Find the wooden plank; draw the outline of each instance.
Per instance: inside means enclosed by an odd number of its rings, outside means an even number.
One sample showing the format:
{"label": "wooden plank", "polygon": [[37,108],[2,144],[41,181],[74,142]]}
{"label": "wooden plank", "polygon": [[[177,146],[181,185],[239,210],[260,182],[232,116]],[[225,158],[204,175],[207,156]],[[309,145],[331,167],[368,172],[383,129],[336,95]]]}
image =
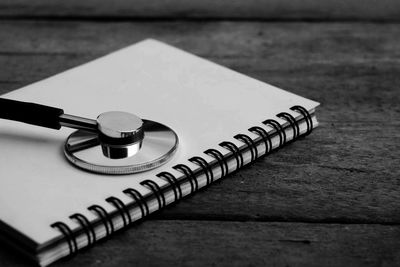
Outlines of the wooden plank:
{"label": "wooden plank", "polygon": [[[109,241],[99,243],[92,248],[67,261],[58,262],[52,266],[129,266],[133,264],[137,266],[383,266],[394,266],[398,264],[400,243],[399,237],[400,231],[400,226],[320,224],[286,223],[252,223],[200,221],[148,221],[115,235]],[[5,266],[29,266],[29,263],[8,248],[0,244],[0,265]]]}
{"label": "wooden plank", "polygon": [[221,0],[217,1],[207,0],[200,1],[190,0],[155,1],[137,0],[132,1],[124,0],[116,0],[111,3],[105,0],[90,0],[84,1],[72,0],[67,2],[59,0],[41,0],[37,1],[21,0],[1,0],[0,5],[0,16],[5,17],[69,17],[102,18],[106,17],[132,19],[143,18],[169,18],[178,19],[182,18],[197,19],[201,18],[222,19],[256,19],[279,20],[302,20],[306,19],[313,20],[393,20],[398,21],[400,17],[400,3],[396,0],[339,0],[333,1],[327,0],[323,1],[319,0],[253,0],[243,1]]}
{"label": "wooden plank", "polygon": [[157,38],[291,91],[322,102],[322,107],[317,112],[322,126],[311,135],[265,158],[188,199],[184,200],[154,217],[158,219],[187,219],[336,222],[396,224],[400,222],[400,197],[397,189],[399,184],[400,132],[399,88],[400,56],[398,48],[400,29],[397,24],[313,23],[212,22],[206,23],[195,22],[181,23],[175,22],[107,23],[48,21],[37,22],[27,21],[2,21],[0,25],[0,66],[7,66],[0,74],[0,82],[17,85],[32,82],[147,37]]}

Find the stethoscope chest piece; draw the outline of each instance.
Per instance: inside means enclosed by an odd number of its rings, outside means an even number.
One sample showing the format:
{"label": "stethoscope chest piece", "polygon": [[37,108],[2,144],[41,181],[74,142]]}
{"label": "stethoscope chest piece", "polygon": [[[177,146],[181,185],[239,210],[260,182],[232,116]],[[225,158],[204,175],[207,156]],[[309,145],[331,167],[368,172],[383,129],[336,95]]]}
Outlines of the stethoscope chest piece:
{"label": "stethoscope chest piece", "polygon": [[[176,134],[173,130],[166,126],[157,122],[147,120],[143,120],[141,125],[135,118],[124,117],[124,114],[114,114],[121,118],[123,123],[118,125],[119,122],[110,116],[101,114],[98,119],[99,127],[102,132],[99,134],[83,130],[79,130],[72,133],[67,139],[64,148],[64,152],[66,157],[72,164],[89,171],[104,174],[128,174],[146,171],[157,167],[163,164],[169,160],[175,152],[178,146],[178,138]],[[103,120],[109,121],[112,127],[107,128],[105,124],[101,124]],[[119,138],[113,143],[113,136]],[[126,138],[131,144],[126,146]],[[120,143],[122,137],[124,144]]]}
{"label": "stethoscope chest piece", "polygon": [[172,129],[162,124],[148,120],[143,120],[134,114],[118,111],[111,111],[100,114],[96,120],[65,114],[63,110],[59,108],[33,103],[0,98],[0,118],[12,120],[57,130],[63,127],[78,129],[69,136],[64,146],[64,153],[67,159],[75,166],[88,171],[104,174],[128,174],[146,171],[157,167],[167,162],[176,151],[178,144],[178,136]]}

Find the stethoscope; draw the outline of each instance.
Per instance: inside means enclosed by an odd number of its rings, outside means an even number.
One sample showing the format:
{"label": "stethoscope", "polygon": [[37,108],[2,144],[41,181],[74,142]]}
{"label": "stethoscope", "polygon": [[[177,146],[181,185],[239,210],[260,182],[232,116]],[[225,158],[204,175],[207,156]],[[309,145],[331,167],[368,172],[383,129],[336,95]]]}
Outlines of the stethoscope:
{"label": "stethoscope", "polygon": [[172,129],[160,123],[148,120],[143,120],[134,114],[118,111],[111,111],[100,114],[96,120],[65,114],[62,109],[39,104],[0,98],[0,118],[7,119],[58,130],[62,127],[78,129],[67,137],[64,147],[64,153],[67,159],[75,166],[88,171],[103,174],[127,174],[141,172],[156,168],[167,162],[177,150],[178,144],[178,136]]}

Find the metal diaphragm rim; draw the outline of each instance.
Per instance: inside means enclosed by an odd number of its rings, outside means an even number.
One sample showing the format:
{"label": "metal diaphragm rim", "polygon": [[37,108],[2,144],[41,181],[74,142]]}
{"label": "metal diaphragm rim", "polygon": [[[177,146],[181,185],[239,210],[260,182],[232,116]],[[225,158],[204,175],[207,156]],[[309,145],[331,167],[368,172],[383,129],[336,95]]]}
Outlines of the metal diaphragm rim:
{"label": "metal diaphragm rim", "polygon": [[160,166],[167,162],[174,154],[178,148],[179,140],[177,134],[170,128],[160,123],[148,120],[143,120],[144,137],[142,142],[142,146],[138,153],[131,157],[120,159],[111,159],[104,156],[100,142],[96,133],[80,130],[73,132],[67,139],[64,146],[64,154],[69,162],[75,166],[90,172],[102,174],[116,175],[129,174],[147,171]]}

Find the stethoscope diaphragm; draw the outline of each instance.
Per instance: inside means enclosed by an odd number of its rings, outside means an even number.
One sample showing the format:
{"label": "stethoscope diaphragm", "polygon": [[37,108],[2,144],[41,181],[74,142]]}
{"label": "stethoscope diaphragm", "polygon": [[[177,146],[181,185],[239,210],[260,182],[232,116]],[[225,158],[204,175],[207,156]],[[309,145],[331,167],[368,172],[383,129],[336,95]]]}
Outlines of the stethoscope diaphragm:
{"label": "stethoscope diaphragm", "polygon": [[176,151],[178,144],[178,138],[175,132],[167,126],[153,121],[143,120],[143,129],[144,135],[140,149],[133,156],[116,159],[109,158],[102,153],[103,148],[99,139],[95,133],[79,130],[72,133],[68,138],[64,147],[64,154],[69,161],[80,168],[93,172],[105,174],[128,174],[146,171],[157,167],[168,161]]}

